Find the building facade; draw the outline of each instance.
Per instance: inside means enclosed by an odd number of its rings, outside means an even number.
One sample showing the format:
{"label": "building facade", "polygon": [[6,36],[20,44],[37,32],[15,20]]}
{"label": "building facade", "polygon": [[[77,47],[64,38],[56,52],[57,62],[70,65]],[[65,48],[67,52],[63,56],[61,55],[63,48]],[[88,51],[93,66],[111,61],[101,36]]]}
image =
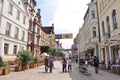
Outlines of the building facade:
{"label": "building facade", "polygon": [[26,7],[23,1],[24,0],[19,0],[15,1],[11,0],[1,0],[0,3],[0,54],[3,58],[3,59],[7,60],[11,60],[15,58],[17,53],[19,52],[17,51],[26,50],[27,48],[27,39],[28,23],[28,14],[26,10]]}
{"label": "building facade", "polygon": [[120,41],[119,43],[120,37],[120,25],[119,20],[120,22],[120,8],[119,10],[120,5],[118,4],[120,1],[118,0],[97,0],[99,14],[100,30],[101,34],[100,34],[101,36],[99,37],[101,37],[100,52],[101,53],[100,56],[101,59],[105,65],[105,68],[108,69],[110,68],[111,64],[118,64],[118,58],[120,58]]}

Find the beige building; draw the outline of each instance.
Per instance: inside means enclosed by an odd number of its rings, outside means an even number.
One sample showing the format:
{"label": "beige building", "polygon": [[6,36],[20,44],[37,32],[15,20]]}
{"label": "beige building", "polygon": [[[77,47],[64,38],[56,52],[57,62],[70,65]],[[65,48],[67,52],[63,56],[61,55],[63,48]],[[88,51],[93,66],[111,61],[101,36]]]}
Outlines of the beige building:
{"label": "beige building", "polygon": [[100,31],[101,42],[100,47],[100,57],[101,61],[105,64],[105,68],[108,68],[106,69],[110,68],[110,65],[113,64],[117,64],[118,62],[118,57],[120,57],[120,22],[119,24],[120,18],[120,10],[119,6],[120,8],[119,2],[120,4],[120,0],[97,0],[98,8],[99,15]]}

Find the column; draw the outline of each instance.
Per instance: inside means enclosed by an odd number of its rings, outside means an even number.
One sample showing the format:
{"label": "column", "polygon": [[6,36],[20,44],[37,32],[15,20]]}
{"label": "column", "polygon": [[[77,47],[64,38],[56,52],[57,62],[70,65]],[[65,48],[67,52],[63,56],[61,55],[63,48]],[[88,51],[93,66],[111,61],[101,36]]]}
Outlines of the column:
{"label": "column", "polygon": [[108,54],[106,49],[106,45],[105,47],[105,61],[106,69],[108,69],[108,60],[107,57],[108,59]]}
{"label": "column", "polygon": [[112,61],[111,51],[110,44],[109,46],[109,50],[110,60],[110,65]]}

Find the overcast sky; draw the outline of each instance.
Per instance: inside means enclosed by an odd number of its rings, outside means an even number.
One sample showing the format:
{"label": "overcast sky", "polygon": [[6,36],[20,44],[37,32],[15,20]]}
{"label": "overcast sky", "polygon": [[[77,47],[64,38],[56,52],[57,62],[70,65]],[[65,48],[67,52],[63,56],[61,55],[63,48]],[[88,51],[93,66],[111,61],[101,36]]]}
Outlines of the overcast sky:
{"label": "overcast sky", "polygon": [[41,9],[42,25],[45,26],[51,26],[53,22],[54,24],[54,28],[55,34],[73,33],[73,39],[61,39],[60,42],[62,42],[63,49],[64,48],[71,48],[72,43],[73,45],[73,40],[76,36],[76,35],[78,32],[80,27],[82,27],[83,22],[83,18],[85,14],[88,7],[87,4],[92,0],[37,0],[37,7],[35,8],[39,8]]}

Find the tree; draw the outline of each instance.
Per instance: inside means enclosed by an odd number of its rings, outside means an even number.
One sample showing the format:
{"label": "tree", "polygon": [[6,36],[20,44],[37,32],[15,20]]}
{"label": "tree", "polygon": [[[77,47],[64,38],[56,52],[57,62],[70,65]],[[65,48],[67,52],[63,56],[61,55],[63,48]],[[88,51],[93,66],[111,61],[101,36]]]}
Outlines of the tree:
{"label": "tree", "polygon": [[48,53],[50,48],[49,46],[41,46],[40,49],[41,53],[45,52]]}

